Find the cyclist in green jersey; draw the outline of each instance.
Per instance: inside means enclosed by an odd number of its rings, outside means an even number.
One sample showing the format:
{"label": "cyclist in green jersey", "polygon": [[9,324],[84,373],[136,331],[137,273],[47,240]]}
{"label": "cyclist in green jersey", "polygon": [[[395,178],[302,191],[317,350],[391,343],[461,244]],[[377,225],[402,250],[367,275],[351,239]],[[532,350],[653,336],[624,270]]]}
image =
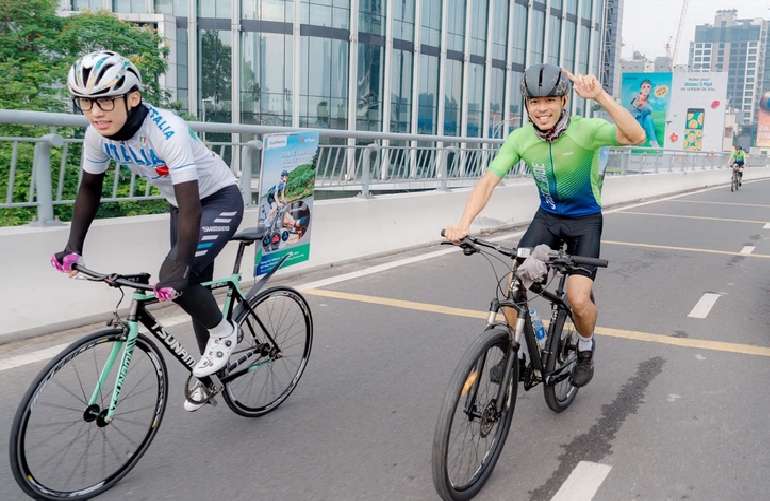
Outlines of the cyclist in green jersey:
{"label": "cyclist in green jersey", "polygon": [[[526,101],[529,124],[512,132],[470,195],[459,223],[446,228],[446,237],[454,243],[469,235],[471,224],[484,207],[502,178],[522,159],[529,166],[540,194],[541,204],[519,246],[532,248],[544,243],[554,250],[566,242],[568,253],[579,256],[599,258],[602,220],[599,184],[599,148],[603,146],[636,145],[646,141],[645,131],[627,110],[612,99],[593,75],[575,75],[552,64],[540,64],[527,69],[520,89]],[[593,336],[598,311],[591,300],[591,291],[596,275],[596,267],[586,267],[586,272],[574,271],[568,279],[567,294],[580,340],[578,344],[578,361],[573,376],[573,384],[578,387],[586,385],[592,379],[595,348]],[[570,117],[567,112],[569,81],[573,82],[575,92],[582,98],[595,101],[606,110],[616,124],[597,118]],[[515,324],[515,311],[505,311],[509,324]]]}
{"label": "cyclist in green jersey", "polygon": [[732,167],[733,169],[737,169],[739,173],[739,187],[742,186],[742,179],[745,162],[746,155],[741,146],[735,146],[734,151],[731,155],[728,163],[728,167]]}

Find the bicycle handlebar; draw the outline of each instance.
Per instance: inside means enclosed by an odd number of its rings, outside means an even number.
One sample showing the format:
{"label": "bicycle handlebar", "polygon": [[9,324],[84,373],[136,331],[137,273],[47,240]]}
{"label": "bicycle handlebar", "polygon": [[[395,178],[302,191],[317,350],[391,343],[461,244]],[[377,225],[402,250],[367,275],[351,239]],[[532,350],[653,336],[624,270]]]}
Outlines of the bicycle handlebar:
{"label": "bicycle handlebar", "polygon": [[104,282],[113,287],[118,287],[125,286],[148,292],[153,292],[153,287],[147,284],[150,274],[146,273],[132,274],[128,274],[124,275],[115,273],[111,274],[102,274],[73,263],[72,267],[77,272],[90,277],[88,280]]}
{"label": "bicycle handlebar", "polygon": [[[459,245],[467,256],[479,251],[479,246],[493,249],[508,257],[514,258],[523,259],[529,256],[529,252],[524,252],[520,253],[518,249],[526,249],[524,248],[512,248],[506,247],[474,237],[469,236],[462,239]],[[552,250],[549,254],[549,263],[545,263],[551,267],[556,266],[563,266],[568,268],[572,268],[576,265],[590,265],[602,268],[607,268],[609,263],[607,260],[603,259],[569,255],[562,251],[558,250]],[[442,229],[441,236],[445,236],[445,229]]]}

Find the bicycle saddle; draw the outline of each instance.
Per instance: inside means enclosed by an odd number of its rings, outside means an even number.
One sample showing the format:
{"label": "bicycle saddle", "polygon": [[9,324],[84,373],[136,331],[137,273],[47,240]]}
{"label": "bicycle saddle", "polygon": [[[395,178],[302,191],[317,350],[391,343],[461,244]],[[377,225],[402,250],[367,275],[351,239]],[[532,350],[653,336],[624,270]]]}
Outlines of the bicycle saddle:
{"label": "bicycle saddle", "polygon": [[247,241],[260,240],[269,233],[269,228],[260,224],[259,226],[251,227],[247,228],[231,237],[230,240],[236,240]]}

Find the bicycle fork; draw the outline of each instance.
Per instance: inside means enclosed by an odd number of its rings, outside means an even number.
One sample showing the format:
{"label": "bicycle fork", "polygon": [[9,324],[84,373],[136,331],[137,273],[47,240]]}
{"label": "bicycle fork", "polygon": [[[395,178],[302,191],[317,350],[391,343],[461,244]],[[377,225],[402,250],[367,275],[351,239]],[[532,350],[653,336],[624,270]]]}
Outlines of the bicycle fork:
{"label": "bicycle fork", "polygon": [[[97,425],[101,427],[108,425],[113,421],[116,408],[124,381],[128,372],[138,333],[138,322],[136,316],[137,303],[133,300],[131,308],[131,313],[127,322],[128,330],[125,340],[119,340],[113,344],[111,351],[103,367],[92,395],[89,401],[84,416],[87,422],[97,421]],[[120,352],[124,348],[121,358],[109,407],[101,410],[97,403],[101,394],[102,388],[116,361]]]}

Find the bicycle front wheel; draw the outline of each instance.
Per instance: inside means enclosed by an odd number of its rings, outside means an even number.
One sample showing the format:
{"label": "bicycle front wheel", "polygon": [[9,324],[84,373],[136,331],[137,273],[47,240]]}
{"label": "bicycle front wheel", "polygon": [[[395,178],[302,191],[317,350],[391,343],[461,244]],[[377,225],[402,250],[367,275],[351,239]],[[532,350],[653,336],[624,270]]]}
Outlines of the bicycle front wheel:
{"label": "bicycle front wheel", "polygon": [[20,403],[13,422],[10,444],[10,463],[15,479],[24,492],[36,500],[82,500],[100,495],[112,487],[131,470],[146,451],[159,428],[165,409],[168,387],[167,367],[156,346],[144,335],[138,334],[112,422],[106,423],[104,418],[110,406],[117,375],[121,369],[119,356],[106,377],[94,405],[88,403],[97,386],[100,375],[113,350],[124,346],[122,330],[114,329],[94,333],[72,344],[47,364],[34,381]]}
{"label": "bicycle front wheel", "polygon": [[232,373],[238,377],[226,383],[222,396],[232,411],[247,417],[258,417],[274,410],[290,396],[307,366],[312,345],[313,333],[312,317],[309,306],[303,296],[291,287],[280,286],[266,289],[247,300],[256,317],[245,306],[234,320],[243,332],[243,338],[237,346],[230,358],[229,364],[241,363]]}
{"label": "bicycle front wheel", "polygon": [[461,501],[470,499],[477,495],[492,472],[507,438],[515,405],[518,385],[518,363],[514,360],[509,380],[505,383],[504,400],[501,413],[497,413],[499,386],[490,379],[490,370],[503,360],[510,351],[510,340],[506,329],[486,329],[464,354],[453,374],[437,422],[434,435],[432,457],[432,470],[434,487],[444,501]]}
{"label": "bicycle front wheel", "polygon": [[546,363],[546,373],[550,374],[559,369],[560,373],[559,379],[554,385],[544,384],[545,399],[549,408],[555,412],[562,412],[573,402],[579,389],[572,385],[572,376],[577,360],[577,350],[579,335],[573,325],[566,325],[567,319],[571,320],[566,310],[560,309],[548,342],[547,350],[549,354]]}

